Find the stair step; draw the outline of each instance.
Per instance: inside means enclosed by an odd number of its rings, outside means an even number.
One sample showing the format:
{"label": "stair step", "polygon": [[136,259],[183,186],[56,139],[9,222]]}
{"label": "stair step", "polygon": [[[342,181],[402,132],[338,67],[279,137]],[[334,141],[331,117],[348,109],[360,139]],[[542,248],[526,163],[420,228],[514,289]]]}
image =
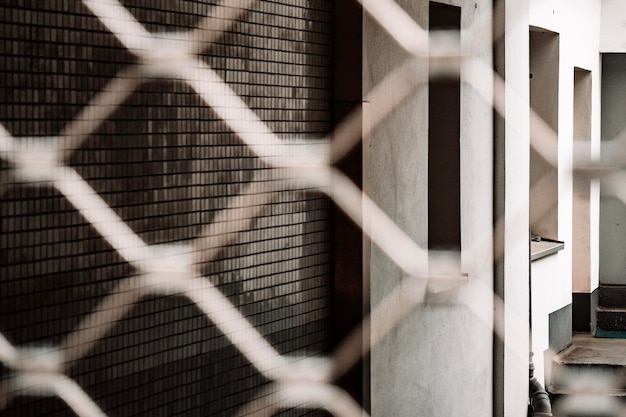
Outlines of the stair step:
{"label": "stair step", "polygon": [[550,388],[549,393],[554,394],[583,393],[610,395],[626,396],[626,386],[624,386],[624,376],[626,373],[626,365],[588,364],[569,364],[553,364],[552,371]]}
{"label": "stair step", "polygon": [[594,334],[596,338],[617,338],[626,339],[626,331],[605,330],[600,327],[597,327]]}
{"label": "stair step", "polygon": [[626,308],[626,285],[599,285],[599,293],[598,304],[603,307],[612,308]]}
{"label": "stair step", "polygon": [[549,385],[546,390],[551,396],[557,396],[574,395],[590,397],[613,397],[626,400],[626,389],[615,389],[595,390],[588,388],[583,389],[571,388],[572,387],[566,388],[560,387],[553,385]]}
{"label": "stair step", "polygon": [[614,417],[623,416],[624,405],[626,402],[626,397],[619,395],[612,396],[599,394],[569,393],[570,394],[551,396],[552,414],[556,417]]}
{"label": "stair step", "polygon": [[597,318],[597,326],[603,330],[612,331],[626,331],[626,308],[620,307],[608,307],[599,305],[596,310]]}
{"label": "stair step", "polygon": [[554,363],[561,365],[570,365],[593,366],[597,365],[604,366],[617,366],[622,367],[626,366],[626,340],[620,339],[598,339],[589,334],[581,334],[575,333],[572,338],[572,344],[567,348],[554,356]]}
{"label": "stair step", "polygon": [[625,388],[623,379],[626,374],[626,339],[605,339],[595,338],[590,335],[574,335],[572,345],[555,356],[552,363],[551,387],[556,395],[561,391],[585,389],[591,393],[601,388],[601,392],[619,392]]}
{"label": "stair step", "polygon": [[551,381],[546,391],[550,394],[554,415],[560,417],[607,417],[621,415],[620,411],[626,402],[626,339],[606,339],[596,338],[589,334],[573,334],[572,345],[554,356],[551,367]]}

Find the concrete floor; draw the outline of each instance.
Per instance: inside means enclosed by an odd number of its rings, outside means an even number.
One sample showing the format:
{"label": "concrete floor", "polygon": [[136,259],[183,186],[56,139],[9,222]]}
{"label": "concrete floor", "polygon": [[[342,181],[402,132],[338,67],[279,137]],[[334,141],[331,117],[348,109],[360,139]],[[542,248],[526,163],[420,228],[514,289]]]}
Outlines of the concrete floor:
{"label": "concrete floor", "polygon": [[574,334],[571,346],[556,356],[555,361],[560,364],[581,365],[596,365],[621,366],[626,366],[626,339],[606,338],[596,338],[589,334]]}

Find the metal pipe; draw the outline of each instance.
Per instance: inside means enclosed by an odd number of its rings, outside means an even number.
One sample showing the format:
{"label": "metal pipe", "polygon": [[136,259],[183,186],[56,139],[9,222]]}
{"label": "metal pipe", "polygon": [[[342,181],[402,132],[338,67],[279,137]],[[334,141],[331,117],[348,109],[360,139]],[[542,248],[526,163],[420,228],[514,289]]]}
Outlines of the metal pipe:
{"label": "metal pipe", "polygon": [[543,387],[534,376],[529,379],[529,393],[530,399],[529,416],[534,417],[549,417],[553,416],[549,396]]}

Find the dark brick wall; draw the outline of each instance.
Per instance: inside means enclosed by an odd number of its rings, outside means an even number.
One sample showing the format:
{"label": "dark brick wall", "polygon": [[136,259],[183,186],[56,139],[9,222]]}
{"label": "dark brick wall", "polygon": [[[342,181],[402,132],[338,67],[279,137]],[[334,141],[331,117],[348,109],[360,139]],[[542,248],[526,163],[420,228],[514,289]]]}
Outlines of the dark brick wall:
{"label": "dark brick wall", "polygon": [[[192,240],[259,170],[267,169],[183,81],[154,79],[144,83],[70,158],[68,162],[149,245]],[[70,374],[109,416],[231,415],[257,392],[265,381],[196,306],[184,297],[150,296],[139,302],[89,354],[72,368]],[[8,190],[0,200],[0,330],[14,345],[56,345],[123,279],[135,273],[59,192],[49,186],[33,187],[19,185]],[[324,196],[302,190],[281,193],[234,245],[222,251],[219,260],[203,266],[203,271],[282,353],[318,354],[328,349],[330,303],[329,204]],[[0,0],[0,122],[14,137],[56,135],[118,72],[136,60],[79,1]],[[327,0],[261,1],[217,44],[204,51],[202,56],[280,137],[307,139],[321,137],[331,129],[332,0]],[[129,0],[121,2],[151,31],[181,31],[193,27],[214,3],[176,0]],[[8,416],[45,415],[73,415],[61,400],[53,398],[15,397],[0,414]],[[8,173],[8,163],[1,161],[2,173]],[[290,410],[287,415],[301,415],[307,412]]]}

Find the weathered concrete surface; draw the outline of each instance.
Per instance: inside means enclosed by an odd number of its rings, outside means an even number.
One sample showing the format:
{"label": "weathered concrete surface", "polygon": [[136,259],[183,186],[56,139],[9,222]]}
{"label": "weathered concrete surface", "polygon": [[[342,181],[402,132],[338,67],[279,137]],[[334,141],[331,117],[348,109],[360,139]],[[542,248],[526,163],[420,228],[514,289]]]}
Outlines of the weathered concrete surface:
{"label": "weathered concrete surface", "polygon": [[616,339],[596,338],[588,334],[574,334],[572,340],[572,345],[567,349],[555,357],[555,362],[561,364],[584,365],[603,365],[622,366],[626,367],[626,339]]}

